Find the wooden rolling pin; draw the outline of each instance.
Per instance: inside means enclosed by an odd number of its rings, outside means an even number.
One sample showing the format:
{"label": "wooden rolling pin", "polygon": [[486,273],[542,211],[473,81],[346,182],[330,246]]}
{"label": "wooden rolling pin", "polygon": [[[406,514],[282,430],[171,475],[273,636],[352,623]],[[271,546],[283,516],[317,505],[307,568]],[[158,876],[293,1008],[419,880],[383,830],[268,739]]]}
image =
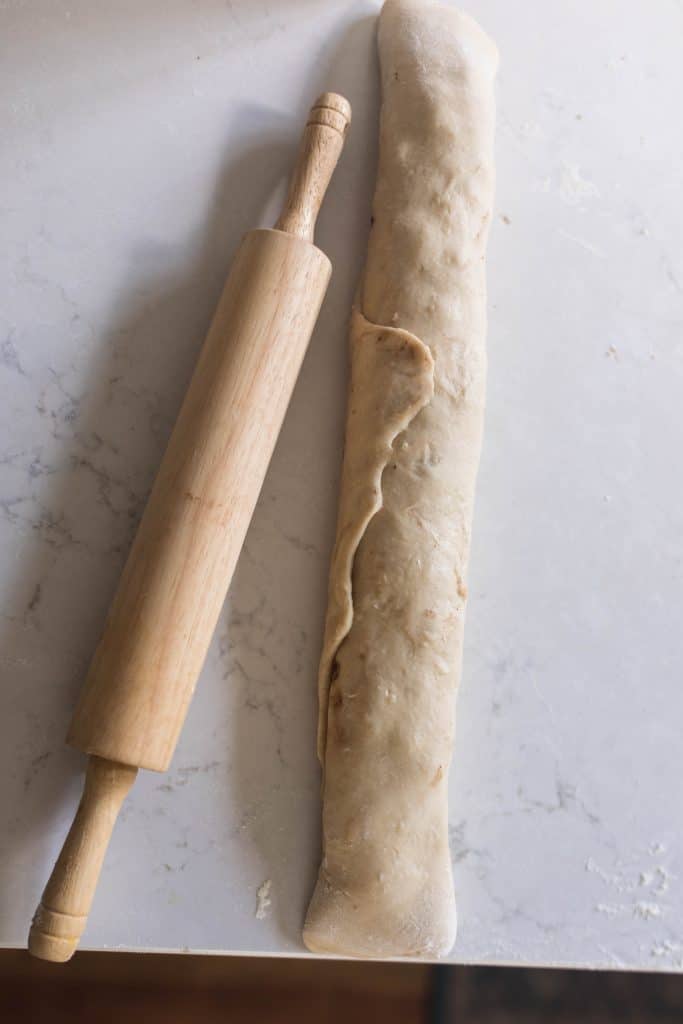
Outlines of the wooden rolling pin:
{"label": "wooden rolling pin", "polygon": [[312,242],[317,214],[341,151],[351,115],[349,103],[339,95],[324,93],[311,110],[285,207],[275,229],[250,231],[241,243],[139,527],[68,734],[68,743],[90,754],[83,797],[33,920],[29,936],[29,952],[43,959],[66,962],[72,955],[84,929],[107,846],[120,808],[141,767],[161,772],[167,769],[232,576],[331,273],[331,262]]}

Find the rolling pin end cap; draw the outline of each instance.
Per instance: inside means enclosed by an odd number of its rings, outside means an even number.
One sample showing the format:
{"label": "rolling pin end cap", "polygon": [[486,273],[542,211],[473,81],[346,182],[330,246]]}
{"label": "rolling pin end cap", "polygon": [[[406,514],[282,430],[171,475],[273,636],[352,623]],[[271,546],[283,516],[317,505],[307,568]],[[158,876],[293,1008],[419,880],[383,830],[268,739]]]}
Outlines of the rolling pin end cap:
{"label": "rolling pin end cap", "polygon": [[344,97],[335,93],[327,92],[320,95],[311,109],[308,121],[309,125],[319,125],[336,129],[344,137],[351,123],[351,105]]}
{"label": "rolling pin end cap", "polygon": [[28,947],[30,955],[43,960],[58,963],[62,963],[70,960],[78,945],[78,939],[68,939],[55,936],[31,928],[29,934]]}
{"label": "rolling pin end cap", "polygon": [[57,963],[67,962],[76,950],[85,922],[85,918],[62,914],[47,909],[41,904],[36,912],[29,932],[28,945],[29,953],[36,958]]}

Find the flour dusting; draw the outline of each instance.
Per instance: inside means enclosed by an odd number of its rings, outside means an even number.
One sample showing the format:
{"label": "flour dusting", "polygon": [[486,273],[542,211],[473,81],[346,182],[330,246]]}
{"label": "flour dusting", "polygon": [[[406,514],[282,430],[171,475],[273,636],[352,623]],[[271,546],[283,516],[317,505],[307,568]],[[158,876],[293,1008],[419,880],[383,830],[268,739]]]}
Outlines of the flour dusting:
{"label": "flour dusting", "polygon": [[578,205],[587,199],[600,197],[599,189],[593,182],[583,177],[578,166],[564,162],[560,177],[559,192],[562,199],[570,205]]}
{"label": "flour dusting", "polygon": [[634,915],[643,919],[647,919],[661,916],[662,912],[662,909],[660,905],[656,903],[648,901],[639,901],[634,904]]}
{"label": "flour dusting", "polygon": [[672,965],[680,968],[683,967],[683,945],[678,942],[665,939],[654,943],[650,951],[651,957],[663,958],[671,962]]}
{"label": "flour dusting", "polygon": [[260,920],[264,919],[267,915],[272,903],[270,896],[272,885],[272,881],[267,878],[260,886],[257,891],[255,917]]}
{"label": "flour dusting", "polygon": [[[609,916],[631,916],[644,921],[662,917],[667,912],[667,906],[656,899],[666,894],[675,876],[661,863],[638,866],[636,862],[644,856],[640,854],[626,861],[617,860],[613,871],[606,870],[591,857],[585,863],[585,870],[597,876],[605,886],[624,897],[630,898],[628,902],[600,902],[594,905],[595,911]],[[666,852],[666,847],[661,843],[652,843],[648,848],[647,853],[649,857],[659,856]]]}
{"label": "flour dusting", "polygon": [[599,903],[595,905],[595,910],[608,916],[615,916],[621,913],[623,913],[626,908],[622,905],[618,905]]}
{"label": "flour dusting", "polygon": [[664,867],[660,865],[655,868],[655,874],[658,881],[654,891],[661,894],[668,892],[670,880],[676,877]]}

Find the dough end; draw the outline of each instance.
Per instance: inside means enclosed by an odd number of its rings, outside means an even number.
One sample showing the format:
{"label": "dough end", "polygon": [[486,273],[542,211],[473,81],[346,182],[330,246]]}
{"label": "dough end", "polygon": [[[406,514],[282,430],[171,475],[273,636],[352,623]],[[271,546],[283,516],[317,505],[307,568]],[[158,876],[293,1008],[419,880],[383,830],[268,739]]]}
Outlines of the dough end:
{"label": "dough end", "polygon": [[349,896],[333,889],[323,877],[319,877],[309,908],[303,932],[304,945],[313,953],[357,959],[385,959],[390,958],[433,960],[446,956],[454,946],[457,930],[456,908],[452,890],[440,893],[433,893],[422,901],[421,912],[406,917],[402,913],[392,914],[384,901],[380,901],[381,916],[373,906],[375,898],[371,893],[362,902],[354,903]]}

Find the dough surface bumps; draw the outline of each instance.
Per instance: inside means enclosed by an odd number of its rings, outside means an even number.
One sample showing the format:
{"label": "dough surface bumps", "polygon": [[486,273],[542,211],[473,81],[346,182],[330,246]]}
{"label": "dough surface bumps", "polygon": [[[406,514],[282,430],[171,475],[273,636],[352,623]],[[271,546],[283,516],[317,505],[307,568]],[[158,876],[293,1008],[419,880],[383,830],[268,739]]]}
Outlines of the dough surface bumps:
{"label": "dough surface bumps", "polygon": [[362,957],[434,957],[448,953],[455,939],[456,917],[448,837],[448,775],[454,735],[455,696],[460,674],[472,510],[484,415],[486,302],[484,257],[493,199],[494,80],[498,58],[495,46],[469,16],[428,0],[387,0],[380,17],[379,39],[382,91],[379,163],[366,267],[351,325],[351,378],[337,535],[330,575],[327,617],[319,680],[319,754],[323,769],[323,859],[304,929],[304,942],[312,951]]}

